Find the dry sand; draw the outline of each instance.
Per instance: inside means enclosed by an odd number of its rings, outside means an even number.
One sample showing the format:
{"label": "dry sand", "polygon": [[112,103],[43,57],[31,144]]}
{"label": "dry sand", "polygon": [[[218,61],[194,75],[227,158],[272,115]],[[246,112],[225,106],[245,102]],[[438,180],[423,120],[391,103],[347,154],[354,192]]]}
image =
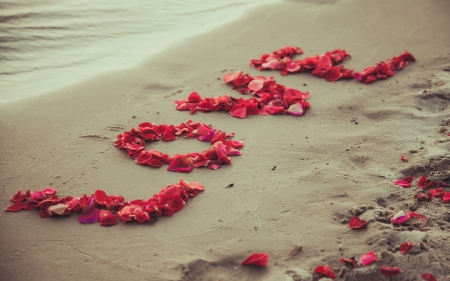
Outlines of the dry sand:
{"label": "dry sand", "polygon": [[[135,69],[109,73],[53,93],[2,106],[0,110],[1,147],[1,205],[7,208],[10,198],[17,190],[56,188],[59,194],[78,196],[101,188],[109,194],[121,194],[127,199],[149,198],[161,188],[182,178],[203,183],[207,189],[188,203],[182,211],[169,218],[164,217],[152,224],[122,223],[112,227],[79,224],[76,215],[62,218],[41,219],[37,211],[3,212],[0,217],[0,280],[320,280],[312,271],[318,265],[329,264],[336,274],[336,280],[421,280],[420,273],[431,272],[440,280],[449,280],[450,264],[450,208],[437,199],[419,204],[412,198],[419,188],[401,189],[392,181],[408,174],[450,182],[449,126],[450,74],[442,69],[450,67],[449,1],[291,1],[258,8],[236,22],[184,42],[158,55]],[[112,144],[118,134],[146,121],[155,123],[179,124],[190,119],[203,122],[236,134],[236,138],[244,141],[243,156],[233,157],[233,165],[216,170],[197,169],[186,175],[137,165]],[[215,96],[227,93],[239,96],[221,81],[225,71],[242,70],[253,75],[273,75],[278,83],[311,92],[311,107],[304,116],[251,116],[244,120],[233,118],[222,112],[189,114],[175,110],[173,100],[186,98],[193,89],[204,96]],[[284,77],[275,71],[261,73],[249,66],[249,60],[287,45],[303,47],[306,56],[342,48],[353,56],[344,65],[357,70],[400,54],[407,49],[418,59],[391,79],[366,85],[353,80],[331,83],[308,74],[297,74]],[[382,220],[400,210],[413,210],[429,217],[430,223],[422,231],[394,226]],[[209,145],[192,140],[180,140],[175,142],[152,144],[152,148],[169,153],[205,150]],[[338,262],[341,257],[358,257],[371,250],[377,254],[379,260],[370,266],[353,269]],[[241,267],[239,263],[252,252],[269,252],[269,265],[265,268]],[[348,219],[363,211],[360,218],[371,221],[366,229],[354,232],[347,227]],[[380,275],[379,268],[384,265],[400,267],[404,273],[390,278]],[[398,245],[405,240],[419,242],[408,255],[399,254]],[[297,246],[303,247],[295,256],[287,256]],[[399,161],[404,154],[410,162]]]}

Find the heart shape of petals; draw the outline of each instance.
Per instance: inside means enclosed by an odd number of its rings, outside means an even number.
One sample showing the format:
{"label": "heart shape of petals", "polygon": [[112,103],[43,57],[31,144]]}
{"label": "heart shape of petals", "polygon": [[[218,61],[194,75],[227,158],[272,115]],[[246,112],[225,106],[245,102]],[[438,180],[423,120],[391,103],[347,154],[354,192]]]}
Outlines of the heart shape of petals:
{"label": "heart shape of petals", "polygon": [[319,273],[320,274],[328,277],[334,280],[335,279],[335,275],[331,268],[327,265],[324,266],[320,265],[321,266],[317,266],[314,270],[315,273]]}
{"label": "heart shape of petals", "polygon": [[386,266],[382,266],[380,269],[380,273],[384,275],[385,276],[395,276],[403,272],[402,271],[400,268]]}
{"label": "heart shape of petals", "polygon": [[[227,156],[243,154],[237,149],[242,147],[244,143],[230,139],[234,137],[234,133],[228,134],[220,130],[216,130],[206,124],[189,120],[185,123],[176,126],[164,124],[156,125],[150,122],[144,122],[139,124],[138,129],[134,128],[127,132],[118,135],[114,145],[121,149],[127,150],[129,158],[135,159],[135,163],[160,168],[165,164],[169,164],[168,171],[190,173],[194,168],[205,167],[212,169],[218,169],[224,164],[231,164],[231,159]],[[151,150],[145,150],[145,145],[146,141],[157,141],[161,140],[170,141],[176,140],[182,133],[187,138],[195,138],[201,141],[208,141],[212,144],[211,149],[200,152],[195,152],[187,154],[176,154],[172,157],[159,151]],[[96,201],[102,204],[110,204],[107,202],[102,202],[104,195],[98,194]]]}
{"label": "heart shape of petals", "polygon": [[268,260],[268,254],[265,252],[261,252],[259,253],[255,253],[251,255],[241,263],[241,266],[248,266],[248,265],[252,266],[256,266],[263,267],[267,266]]}
{"label": "heart shape of petals", "polygon": [[364,266],[368,265],[376,261],[378,259],[373,251],[371,251],[361,256],[359,262]]}

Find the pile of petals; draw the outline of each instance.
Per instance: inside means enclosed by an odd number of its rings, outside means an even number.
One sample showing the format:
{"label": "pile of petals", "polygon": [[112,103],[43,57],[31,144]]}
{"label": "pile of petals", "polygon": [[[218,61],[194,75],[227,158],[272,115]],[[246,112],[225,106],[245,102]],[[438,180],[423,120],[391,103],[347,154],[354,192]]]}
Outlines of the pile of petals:
{"label": "pile of petals", "polygon": [[[164,124],[158,125],[147,122],[139,124],[138,128],[118,135],[114,145],[119,148],[127,150],[129,158],[135,159],[137,164],[147,165],[160,168],[163,164],[169,164],[168,171],[181,172],[189,172],[198,167],[206,167],[213,170],[218,169],[223,164],[231,164],[231,159],[227,156],[243,154],[237,149],[243,147],[243,142],[230,139],[235,135],[233,133],[228,135],[220,130],[216,130],[205,124],[199,122],[195,123],[190,120],[177,126]],[[200,153],[196,152],[185,154],[176,154],[172,157],[159,151],[151,150],[145,150],[145,141],[160,141],[158,140],[170,141],[176,140],[182,133],[187,138],[196,138],[201,141],[208,141],[212,144],[211,148]]]}
{"label": "pile of petals", "polygon": [[176,108],[181,111],[188,110],[193,114],[197,111],[203,112],[216,111],[229,111],[231,116],[239,118],[244,118],[248,115],[263,115],[282,114],[286,113],[295,116],[301,116],[310,105],[306,100],[309,98],[309,92],[302,92],[297,89],[286,87],[276,83],[272,76],[268,78],[261,76],[252,76],[241,71],[235,72],[224,75],[224,82],[233,84],[233,88],[243,94],[250,94],[254,96],[248,99],[236,98],[226,95],[216,97],[206,98],[201,97],[198,93],[192,92],[186,100],[179,100],[175,101]]}
{"label": "pile of petals", "polygon": [[66,197],[57,197],[55,189],[47,188],[43,190],[32,191],[28,190],[23,194],[20,190],[10,199],[15,203],[5,209],[8,211],[16,212],[23,210],[40,209],[39,215],[43,218],[48,218],[54,216],[66,216],[70,215],[74,212],[82,212],[77,221],[84,224],[95,223],[99,221],[101,226],[108,226],[117,224],[117,217],[124,222],[135,221],[140,223],[149,222],[153,222],[156,217],[163,216],[171,216],[176,212],[181,210],[191,197],[195,197],[199,192],[205,189],[202,184],[195,182],[188,183],[181,179],[180,183],[170,185],[163,189],[148,200],[140,200],[125,201],[123,196],[108,195],[102,190],[97,190],[90,196],[84,194],[80,197],[64,196]]}
{"label": "pile of petals", "polygon": [[400,70],[407,66],[409,62],[414,62],[416,61],[413,55],[406,51],[404,53],[397,57],[379,63],[375,66],[371,66],[364,69],[363,71],[355,73],[354,76],[355,78],[364,83],[371,83],[379,79],[386,79],[395,75],[396,71]]}
{"label": "pile of petals", "polygon": [[[446,192],[443,187],[450,187],[447,183],[439,181],[435,181],[427,180],[427,178],[424,174],[424,176],[420,177],[417,183],[418,187],[424,190],[428,188],[435,188],[428,191],[428,193],[420,193],[415,196],[418,201],[428,201],[435,197],[440,199],[445,203],[450,203],[450,192]],[[393,183],[404,188],[408,188],[412,186],[412,182],[416,179],[412,176],[410,176],[399,180],[395,180]]]}
{"label": "pile of petals", "polygon": [[292,57],[296,54],[301,54],[304,52],[294,51],[282,51],[285,50],[293,50],[291,49],[302,50],[298,47],[286,47],[269,54],[265,54],[259,59],[251,59],[251,66],[258,68],[259,71],[269,69],[276,70],[280,70],[282,75],[286,75],[290,73],[305,72],[312,72],[312,74],[318,77],[324,78],[329,81],[336,81],[342,78],[353,78],[353,71],[344,67],[335,65],[342,63],[346,57],[350,58],[351,56],[344,50],[337,49],[331,52],[326,52],[325,54],[308,57],[302,60],[292,60]]}

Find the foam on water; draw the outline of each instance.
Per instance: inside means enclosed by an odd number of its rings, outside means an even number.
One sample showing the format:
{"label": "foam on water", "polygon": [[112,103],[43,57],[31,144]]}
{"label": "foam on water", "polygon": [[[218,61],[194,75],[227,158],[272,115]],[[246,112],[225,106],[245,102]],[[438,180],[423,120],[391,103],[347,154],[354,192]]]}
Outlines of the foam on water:
{"label": "foam on water", "polygon": [[280,0],[242,0],[238,1],[220,0],[152,0],[116,1],[106,0],[91,1],[87,0],[68,1],[64,0],[8,0],[0,2],[0,103],[12,102],[31,96],[49,92],[110,70],[133,67],[149,56],[159,52],[178,41],[193,35],[208,31],[241,17],[248,9],[257,5],[278,2]]}

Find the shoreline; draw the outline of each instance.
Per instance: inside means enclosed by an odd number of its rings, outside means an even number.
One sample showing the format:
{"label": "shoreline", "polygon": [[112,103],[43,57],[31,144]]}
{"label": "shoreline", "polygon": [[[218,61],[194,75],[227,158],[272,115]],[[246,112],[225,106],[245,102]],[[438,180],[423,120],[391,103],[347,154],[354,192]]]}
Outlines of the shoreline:
{"label": "shoreline", "polygon": [[[386,1],[368,2],[355,0],[317,4],[301,2],[285,2],[257,8],[233,22],[188,39],[147,60],[136,68],[105,73],[55,92],[0,106],[0,127],[3,131],[0,182],[2,186],[1,201],[5,208],[10,205],[9,198],[18,190],[55,188],[61,196],[90,194],[97,189],[105,190],[107,194],[122,195],[128,200],[137,198],[148,199],[163,187],[183,180],[204,183],[205,190],[187,203],[182,211],[149,224],[121,223],[111,227],[101,227],[97,224],[85,225],[78,223],[77,216],[41,219],[36,211],[4,212],[0,217],[2,242],[0,270],[10,281],[32,279],[59,280],[63,274],[68,280],[115,279],[138,280],[296,280],[320,280],[321,276],[312,272],[316,266],[328,264],[337,276],[335,280],[389,280],[380,274],[380,266],[400,267],[403,271],[395,280],[419,280],[421,273],[430,272],[440,280],[447,280],[450,222],[446,220],[448,206],[435,199],[428,202],[416,202],[417,185],[407,190],[395,185],[393,181],[403,176],[420,177],[424,173],[448,182],[445,172],[450,143],[442,129],[450,130],[441,120],[450,120],[447,98],[450,92],[450,77],[442,69],[450,65],[450,56],[445,53],[450,41],[444,28],[449,4],[443,1]],[[244,141],[243,156],[232,156],[232,163],[214,171],[203,168],[184,174],[138,165],[113,145],[117,135],[148,121],[158,124],[179,124],[188,120],[212,124],[213,128],[235,133],[235,139]],[[221,80],[226,73],[239,70],[255,75],[273,76],[279,84],[311,92],[311,106],[301,118],[284,115],[256,116],[239,119],[231,117],[225,112],[197,113],[193,115],[175,109],[174,100],[186,99],[192,90],[209,97],[228,94],[240,96]],[[301,46],[305,52],[301,58],[341,48],[353,55],[344,65],[358,70],[409,50],[418,60],[387,80],[365,85],[354,80],[332,83],[306,73],[283,76],[277,71],[260,72],[249,66],[250,60],[288,45]],[[398,227],[383,221],[378,214],[385,214],[387,219],[399,210],[411,210],[429,217],[428,227],[420,229]],[[182,140],[151,145],[152,149],[185,153],[210,148],[197,140]],[[379,259],[373,265],[351,268],[338,261],[341,257],[358,257],[373,250]],[[253,252],[268,252],[270,261],[266,268],[241,267],[240,263]],[[353,231],[348,228],[348,220],[356,214],[370,223],[365,229]],[[398,245],[403,241],[417,242],[411,254],[399,254]],[[430,165],[441,158],[441,165]],[[400,161],[403,154],[409,162]],[[299,251],[291,257],[293,248]]]}
{"label": "shoreline", "polygon": [[[166,48],[179,44],[190,37],[210,32],[219,27],[233,22],[258,6],[269,5],[281,0],[266,0],[261,3],[231,3],[211,10],[197,11],[199,19],[194,20],[186,25],[179,26],[174,29],[149,31],[129,34],[118,34],[116,38],[105,37],[96,44],[82,45],[77,49],[76,57],[84,57],[83,60],[72,59],[64,61],[64,56],[74,56],[75,49],[72,45],[77,43],[67,39],[66,46],[55,52],[54,58],[45,53],[48,62],[44,64],[32,59],[26,63],[31,65],[36,64],[35,69],[27,69],[21,73],[13,73],[5,74],[0,77],[0,83],[4,92],[0,95],[0,104],[7,104],[30,97],[43,95],[49,92],[55,92],[108,72],[136,68],[143,62],[165,51]],[[19,59],[15,68],[19,69],[24,67]],[[103,32],[116,33],[121,32],[107,29]],[[55,36],[70,36],[67,30],[68,34],[55,34]],[[170,14],[166,14],[166,21],[170,21]],[[154,22],[155,26],[161,22]],[[137,28],[143,29],[142,25]],[[5,67],[4,71],[10,68]],[[58,61],[58,57],[63,61]]]}

